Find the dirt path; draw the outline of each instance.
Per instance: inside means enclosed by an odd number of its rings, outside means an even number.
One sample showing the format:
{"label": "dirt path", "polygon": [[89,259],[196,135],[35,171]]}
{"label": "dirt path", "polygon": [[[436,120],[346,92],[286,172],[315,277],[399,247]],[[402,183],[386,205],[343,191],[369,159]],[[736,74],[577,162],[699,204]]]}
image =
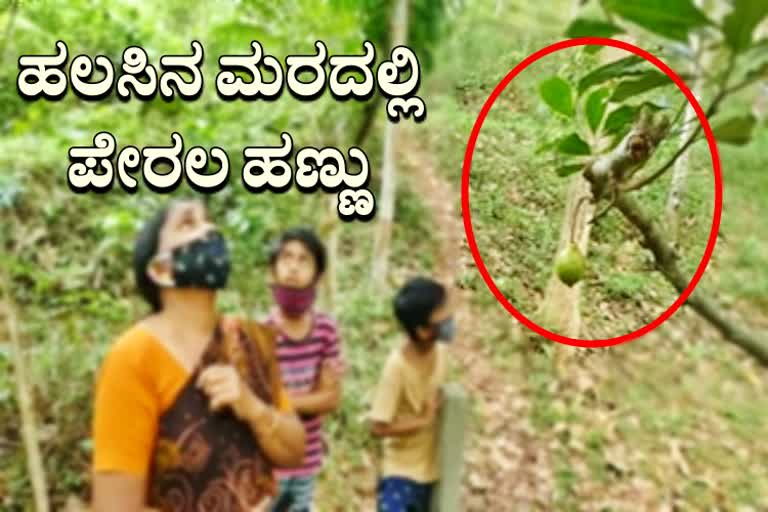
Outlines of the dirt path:
{"label": "dirt path", "polygon": [[[547,447],[537,440],[529,424],[529,401],[524,392],[524,373],[498,369],[486,354],[481,342],[487,326],[506,311],[499,306],[490,311],[481,310],[472,303],[472,293],[491,293],[486,290],[475,292],[455,287],[457,302],[456,314],[458,337],[452,349],[463,375],[463,383],[471,396],[476,414],[467,438],[465,477],[465,511],[547,510],[553,482]],[[467,246],[461,215],[457,208],[460,195],[458,182],[454,187],[436,173],[437,166],[427,145],[408,134],[403,134],[401,147],[407,158],[407,171],[401,174],[410,178],[412,184],[423,196],[431,214],[439,242],[438,277],[449,284],[465,269],[477,272]],[[504,320],[511,327],[505,339],[512,344],[520,327],[508,318]]]}

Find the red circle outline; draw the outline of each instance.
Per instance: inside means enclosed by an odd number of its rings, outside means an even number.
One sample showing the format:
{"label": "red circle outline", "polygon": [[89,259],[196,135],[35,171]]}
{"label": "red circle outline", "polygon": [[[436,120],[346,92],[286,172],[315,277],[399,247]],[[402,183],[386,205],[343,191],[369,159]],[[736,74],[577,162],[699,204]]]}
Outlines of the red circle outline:
{"label": "red circle outline", "polygon": [[[468,243],[477,267],[488,287],[499,302],[519,321],[538,334],[553,341],[567,345],[582,347],[606,347],[628,342],[652,331],[674,314],[692,293],[705,271],[715,246],[720,224],[722,205],[722,179],[719,155],[712,131],[705,114],[693,94],[680,77],[662,61],[645,50],[625,42],[608,38],[596,37],[580,37],[561,41],[536,51],[514,67],[496,87],[484,104],[475,122],[468,141],[463,166],[461,188],[462,215]],[[690,283],[677,300],[664,312],[652,322],[628,334],[611,338],[592,340],[572,338],[548,331],[530,320],[515,308],[498,289],[485,266],[476,243],[472,227],[469,199],[469,182],[471,163],[478,135],[485,119],[493,104],[503,90],[517,75],[534,62],[552,53],[563,49],[584,45],[598,45],[609,46],[625,50],[644,58],[669,76],[686,97],[696,113],[703,128],[711,154],[715,181],[715,195],[714,212],[710,234],[704,255]]]}

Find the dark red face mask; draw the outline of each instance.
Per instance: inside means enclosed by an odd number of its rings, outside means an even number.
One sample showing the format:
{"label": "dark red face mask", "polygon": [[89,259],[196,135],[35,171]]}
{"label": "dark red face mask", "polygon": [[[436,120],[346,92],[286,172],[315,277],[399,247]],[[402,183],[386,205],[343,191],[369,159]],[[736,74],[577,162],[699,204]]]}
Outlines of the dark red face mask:
{"label": "dark red face mask", "polygon": [[316,289],[314,285],[306,288],[295,288],[277,285],[272,285],[273,298],[282,311],[288,316],[298,316],[304,313],[310,309],[314,303],[316,296]]}

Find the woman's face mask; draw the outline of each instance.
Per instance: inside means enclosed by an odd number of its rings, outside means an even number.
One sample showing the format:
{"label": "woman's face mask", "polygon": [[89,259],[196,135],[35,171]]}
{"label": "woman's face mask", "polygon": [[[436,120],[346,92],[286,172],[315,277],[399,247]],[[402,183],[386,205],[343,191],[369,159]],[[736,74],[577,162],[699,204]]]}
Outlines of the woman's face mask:
{"label": "woman's face mask", "polygon": [[171,261],[174,287],[185,288],[197,288],[220,289],[226,286],[230,271],[230,259],[227,244],[221,233],[217,231],[211,231],[201,239],[197,239],[172,250]]}

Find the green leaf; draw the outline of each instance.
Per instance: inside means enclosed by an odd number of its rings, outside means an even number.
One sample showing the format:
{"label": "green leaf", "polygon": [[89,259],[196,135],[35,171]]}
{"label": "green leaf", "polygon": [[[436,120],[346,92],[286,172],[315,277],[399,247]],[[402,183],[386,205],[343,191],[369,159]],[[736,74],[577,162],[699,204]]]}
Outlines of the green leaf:
{"label": "green leaf", "polygon": [[768,60],[757,67],[749,71],[745,75],[745,80],[757,80],[763,78],[768,78]]}
{"label": "green leaf", "polygon": [[[620,27],[604,21],[584,18],[577,18],[570,24],[565,33],[568,38],[586,37],[610,37],[623,31]],[[601,46],[595,45],[599,48]]]}
{"label": "green leaf", "polygon": [[534,151],[534,154],[538,155],[547,151],[554,149],[559,141],[558,139],[551,140],[545,141],[537,146]]}
{"label": "green leaf", "polygon": [[663,109],[663,108],[651,102],[645,102],[639,105],[624,105],[610,112],[603,126],[603,131],[608,134],[625,134],[638,115],[642,108],[648,109],[652,112],[656,112]]}
{"label": "green leaf", "polygon": [[736,145],[746,145],[751,139],[752,135],[752,131],[756,123],[756,118],[752,115],[747,115],[730,118],[724,121],[713,128],[713,134],[718,142]]}
{"label": "green leaf", "polygon": [[580,171],[584,168],[584,164],[568,164],[560,166],[556,169],[556,173],[561,177],[566,177]]}
{"label": "green leaf", "polygon": [[612,111],[607,118],[604,125],[604,131],[609,134],[615,134],[621,132],[626,127],[634,121],[637,111],[637,107],[628,105],[624,105]]}
{"label": "green leaf", "polygon": [[542,98],[553,111],[558,112],[568,117],[573,117],[573,95],[571,85],[563,79],[557,76],[553,76],[543,81],[539,86],[539,93]]}
{"label": "green leaf", "polygon": [[674,83],[667,75],[662,72],[655,70],[649,70],[644,73],[640,77],[635,79],[622,81],[617,87],[610,99],[611,102],[622,102],[635,95],[643,93],[660,86],[671,85]]}
{"label": "green leaf", "polygon": [[562,154],[575,155],[590,155],[591,153],[589,145],[576,133],[572,133],[560,139],[557,144],[557,151]]}
{"label": "green leaf", "polygon": [[743,74],[734,76],[734,82],[738,83],[744,80],[751,82],[763,79],[768,79],[768,38],[764,38],[751,44],[748,49],[742,54],[742,58],[746,64],[744,67]]}
{"label": "green leaf", "polygon": [[636,68],[645,62],[643,58],[635,55],[632,55],[602,66],[594,70],[581,78],[578,84],[579,95],[591,87],[612,79],[630,75],[635,75],[643,73],[643,70]]}
{"label": "green leaf", "polygon": [[597,132],[598,129],[605,113],[606,105],[606,99],[610,94],[610,90],[607,88],[600,88],[591,93],[587,98],[584,108],[588,123],[593,132]]}
{"label": "green leaf", "polygon": [[686,42],[688,41],[688,32],[692,29],[711,23],[705,15],[689,0],[646,0],[638,1],[616,0],[601,0],[603,7],[619,16],[640,26],[649,31],[670,39]]}
{"label": "green leaf", "polygon": [[725,18],[723,22],[723,30],[726,42],[734,51],[741,52],[749,48],[752,42],[752,35],[755,29],[764,17],[768,16],[768,3],[764,0],[733,0],[733,9]]}

